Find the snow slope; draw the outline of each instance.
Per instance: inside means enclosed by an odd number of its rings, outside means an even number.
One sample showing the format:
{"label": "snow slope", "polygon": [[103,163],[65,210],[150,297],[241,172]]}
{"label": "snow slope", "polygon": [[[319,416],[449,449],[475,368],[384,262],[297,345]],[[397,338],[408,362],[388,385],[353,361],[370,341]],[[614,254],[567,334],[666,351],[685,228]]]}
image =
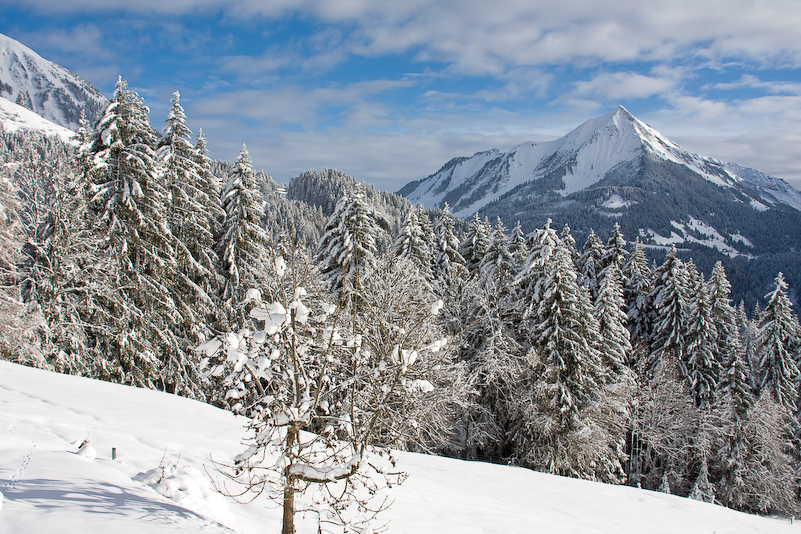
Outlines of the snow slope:
{"label": "snow slope", "polygon": [[[210,491],[207,472],[216,475],[208,458],[226,462],[242,451],[243,419],[210,406],[168,394],[46,372],[0,361],[0,493],[0,534],[113,532],[117,534],[187,532],[274,532],[280,530],[280,512],[264,498],[243,505]],[[657,533],[801,533],[801,525],[791,525],[789,521],[751,516],[720,507],[629,487],[614,486],[547,475],[517,468],[398,452],[399,467],[411,474],[407,482],[390,492],[395,504],[381,518],[390,522],[390,532],[422,534],[503,532],[508,533],[552,532],[599,533],[642,532]],[[299,532],[314,532],[315,525],[308,521],[299,525]],[[91,442],[79,452],[78,447],[88,437]],[[111,459],[112,448],[116,448],[117,459]]]}
{"label": "snow slope", "polygon": [[83,109],[89,124],[94,124],[100,117],[108,102],[107,98],[91,84],[67,69],[44,58],[26,46],[7,36],[0,34],[0,96],[15,103],[22,92],[30,98],[30,109],[46,119],[76,131],[79,127],[80,113]]}
{"label": "snow slope", "polygon": [[20,130],[36,130],[48,135],[55,135],[68,142],[76,134],[73,131],[45,119],[33,112],[27,109],[0,97],[0,127],[8,132],[12,132]]}

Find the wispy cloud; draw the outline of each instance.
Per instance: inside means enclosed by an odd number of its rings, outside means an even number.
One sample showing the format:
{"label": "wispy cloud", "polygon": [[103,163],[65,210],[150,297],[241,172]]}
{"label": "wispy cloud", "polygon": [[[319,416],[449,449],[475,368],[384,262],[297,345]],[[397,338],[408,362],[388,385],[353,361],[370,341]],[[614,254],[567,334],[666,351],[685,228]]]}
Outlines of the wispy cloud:
{"label": "wispy cloud", "polygon": [[350,53],[373,55],[414,51],[423,59],[452,63],[465,73],[498,74],[516,66],[553,64],[568,61],[620,62],[669,60],[680,54],[686,57],[720,58],[735,57],[764,63],[801,64],[801,13],[795,0],[704,2],[693,0],[677,0],[667,3],[654,3],[631,0],[575,0],[561,3],[513,0],[443,0],[392,2],[309,0],[232,0],[223,5],[212,0],[143,0],[123,6],[99,0],[80,0],[56,3],[49,0],[28,0],[27,5],[33,9],[78,13],[89,11],[127,11],[145,16],[157,14],[178,15],[223,12],[229,18],[250,19],[255,16],[270,19],[296,16],[349,26]]}
{"label": "wispy cloud", "polygon": [[570,97],[589,97],[600,98],[604,101],[619,101],[631,99],[639,99],[666,94],[675,88],[677,81],[670,77],[651,76],[633,72],[604,72],[589,80],[577,81]]}
{"label": "wispy cloud", "polygon": [[796,156],[801,120],[801,5],[795,0],[754,0],[646,2],[639,0],[571,0],[556,3],[539,0],[411,0],[390,3],[371,0],[175,0],[142,0],[122,6],[105,0],[28,0],[24,3],[0,0],[0,4],[19,11],[35,11],[36,29],[27,31],[29,45],[53,52],[51,56],[96,83],[111,85],[120,73],[149,100],[158,124],[173,90],[180,89],[191,120],[205,128],[214,157],[234,158],[244,140],[256,162],[283,180],[311,166],[337,166],[361,178],[383,182],[389,190],[436,170],[451,157],[493,147],[505,149],[542,135],[558,136],[619,103],[691,150],[722,159],[731,159],[783,177],[801,177],[801,156]]}

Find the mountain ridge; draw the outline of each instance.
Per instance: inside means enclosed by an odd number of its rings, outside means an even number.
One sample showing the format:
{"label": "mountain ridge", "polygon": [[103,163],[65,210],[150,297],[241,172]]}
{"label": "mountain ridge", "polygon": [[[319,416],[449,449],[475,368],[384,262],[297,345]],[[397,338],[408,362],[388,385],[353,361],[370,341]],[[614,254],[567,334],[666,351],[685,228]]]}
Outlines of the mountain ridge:
{"label": "mountain ridge", "polygon": [[109,100],[93,85],[64,67],[44,58],[28,47],[4,34],[0,34],[0,96],[32,111],[54,123],[74,131],[80,127],[81,110],[90,124],[94,125],[101,117]]}
{"label": "mountain ridge", "polygon": [[441,207],[447,201],[456,215],[466,217],[509,192],[530,182],[545,180],[548,189],[566,196],[593,186],[620,165],[632,163],[646,151],[663,160],[683,165],[708,181],[723,187],[746,187],[756,191],[770,203],[781,202],[801,211],[801,194],[785,181],[737,164],[729,164],[685,151],[676,143],[632,115],[622,105],[607,114],[587,121],[563,137],[552,141],[521,143],[503,154],[497,149],[478,152],[471,157],[458,157],[451,160],[435,173],[423,179],[406,184],[398,193],[427,207]]}
{"label": "mountain ridge", "polygon": [[667,248],[675,245],[684,259],[692,258],[701,271],[709,274],[716,261],[722,261],[732,284],[734,301],[744,300],[752,305],[766,295],[777,272],[784,272],[791,287],[801,287],[801,193],[782,180],[743,166],[689,153],[653,128],[633,117],[622,105],[603,116],[591,119],[560,139],[541,143],[522,143],[506,152],[495,149],[479,152],[470,157],[453,158],[432,175],[410,183],[397,192],[414,203],[433,209],[449,204],[453,213],[464,218],[476,212],[492,221],[499,217],[509,229],[519,221],[527,234],[551,218],[556,226],[567,224],[580,247],[591,231],[605,239],[617,223],[628,241],[639,238],[652,259],[660,263]]}

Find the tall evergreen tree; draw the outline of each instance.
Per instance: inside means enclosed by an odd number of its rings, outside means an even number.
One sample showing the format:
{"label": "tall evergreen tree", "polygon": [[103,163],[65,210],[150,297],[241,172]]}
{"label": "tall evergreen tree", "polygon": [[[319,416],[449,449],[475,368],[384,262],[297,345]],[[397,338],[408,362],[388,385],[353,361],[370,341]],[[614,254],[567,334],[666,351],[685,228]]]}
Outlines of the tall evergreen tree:
{"label": "tall evergreen tree", "polygon": [[443,209],[442,217],[438,220],[435,230],[436,239],[434,248],[435,278],[439,280],[446,286],[450,285],[454,277],[462,276],[466,273],[465,260],[459,252],[460,243],[454,232],[455,222],[453,215],[450,212],[449,207],[446,203]]}
{"label": "tall evergreen tree", "polygon": [[416,208],[418,224],[421,230],[421,234],[426,245],[426,251],[427,253],[426,260],[429,270],[432,268],[433,262],[433,249],[435,241],[435,237],[434,226],[429,215],[422,204],[418,204]]}
{"label": "tall evergreen tree", "polygon": [[421,207],[411,209],[406,215],[403,226],[394,244],[394,250],[398,257],[412,261],[417,267],[426,280],[431,280],[433,274],[431,270],[432,258],[431,244],[428,240],[427,229],[424,219],[430,221]]}
{"label": "tall evergreen tree", "polygon": [[92,167],[88,169],[89,177],[93,180],[91,206],[96,215],[96,227],[106,239],[107,251],[117,263],[115,278],[116,289],[125,297],[122,302],[109,303],[109,315],[116,319],[108,325],[109,335],[99,341],[108,355],[116,363],[112,379],[144,387],[162,387],[161,360],[168,358],[180,347],[170,328],[182,320],[170,292],[168,277],[175,264],[172,242],[165,215],[166,192],[157,179],[156,137],[148,118],[148,110],[137,94],[129,90],[126,83],[119,79],[114,95],[91,141]]}
{"label": "tall evergreen tree", "polygon": [[[580,268],[581,255],[578,251],[576,241],[571,232],[570,226],[566,223],[563,228],[560,234],[560,238],[567,246],[577,270]],[[578,281],[582,281],[580,277]]]}
{"label": "tall evergreen tree", "polygon": [[588,290],[593,301],[594,302],[597,297],[599,289],[599,275],[603,265],[603,259],[605,254],[605,250],[601,239],[591,229],[584,246],[584,250],[579,260],[579,275],[580,285]]}
{"label": "tall evergreen tree", "polygon": [[506,229],[499,216],[491,237],[490,243],[486,252],[480,262],[478,267],[483,279],[495,283],[500,283],[505,288],[507,287],[506,280],[514,274],[515,270],[515,260],[509,248],[509,240],[506,234]]}
{"label": "tall evergreen tree", "polygon": [[762,374],[761,391],[772,396],[775,401],[792,415],[796,414],[798,394],[795,386],[801,378],[797,364],[799,358],[798,347],[799,325],[792,311],[792,306],[787,295],[787,285],[781,272],[775,278],[775,288],[764,297],[768,302],[758,321],[756,345],[755,350],[759,358]]}
{"label": "tall evergreen tree", "polygon": [[460,253],[465,260],[467,268],[472,272],[477,269],[484,255],[488,249],[491,241],[491,229],[488,224],[481,220],[477,211],[469,223],[468,232],[461,245]]}
{"label": "tall evergreen tree", "polygon": [[652,376],[655,369],[666,359],[671,359],[683,378],[689,380],[685,357],[686,341],[686,324],[689,304],[687,290],[687,271],[682,261],[676,257],[675,247],[670,248],[663,263],[653,272],[654,288],[649,297],[653,303],[655,316],[651,335],[650,352],[647,372]]}
{"label": "tall evergreen tree", "polygon": [[603,341],[600,349],[607,373],[612,376],[607,379],[611,382],[618,382],[627,372],[626,364],[631,350],[630,335],[625,326],[626,318],[618,265],[611,263],[601,281],[598,298],[595,304],[595,315],[599,324],[599,333]]}
{"label": "tall evergreen tree", "polygon": [[629,257],[622,266],[622,279],[625,301],[627,309],[628,327],[633,345],[637,346],[650,343],[649,337],[651,328],[651,301],[649,297],[652,289],[652,275],[642,245],[637,237],[634,244],[632,251]]}
{"label": "tall evergreen tree", "polygon": [[195,346],[210,337],[209,323],[216,322],[216,303],[215,294],[218,290],[218,259],[213,249],[215,243],[208,215],[208,208],[212,203],[209,198],[203,169],[198,162],[199,157],[190,141],[191,132],[186,125],[186,117],[180,102],[180,93],[174,92],[170,110],[156,154],[161,164],[162,180],[169,194],[168,220],[177,262],[174,282],[176,302],[185,321],[179,328],[187,338],[191,346]]}
{"label": "tall evergreen tree", "polygon": [[264,213],[262,196],[258,189],[247,148],[243,145],[237,160],[235,171],[229,178],[222,196],[222,204],[225,215],[222,238],[216,247],[222,262],[225,278],[222,298],[228,315],[234,326],[246,324],[246,311],[243,307],[250,289],[262,290],[266,287],[267,271],[267,255],[268,237],[261,225],[261,219]]}
{"label": "tall evergreen tree", "polygon": [[375,264],[377,229],[367,206],[361,183],[356,190],[346,194],[338,201],[333,213],[329,218],[323,235],[318,245],[317,256],[321,266],[321,270],[328,280],[334,290],[344,295],[352,295],[359,292],[358,282]]}
{"label": "tall evergreen tree", "polygon": [[627,243],[621,231],[619,223],[615,222],[612,233],[604,250],[604,254],[601,260],[601,273],[612,264],[615,264],[619,270],[623,267],[629,253],[626,247]]}
{"label": "tall evergreen tree", "polygon": [[528,422],[518,427],[518,452],[523,465],[553,473],[577,477],[619,482],[624,477],[617,453],[611,445],[609,428],[600,422],[602,412],[598,396],[604,382],[603,364],[598,348],[601,343],[598,323],[595,319],[587,292],[579,288],[574,265],[567,248],[561,241],[555,250],[552,261],[547,265],[535,321],[530,324],[535,347],[530,355],[533,376],[537,377],[532,385],[531,401],[525,403],[520,419]]}
{"label": "tall evergreen tree", "polygon": [[515,261],[515,265],[517,270],[521,269],[525,264],[528,257],[528,248],[523,230],[519,220],[518,220],[511,233],[509,248]]}
{"label": "tall evergreen tree", "polygon": [[213,173],[211,169],[211,161],[208,155],[207,143],[204,135],[202,129],[199,129],[193,155],[196,162],[200,168],[200,188],[205,194],[200,198],[206,201],[205,208],[209,222],[209,227],[214,237],[214,242],[218,243],[222,234],[222,223],[225,217],[225,213],[222,208],[221,201],[221,189],[219,180]]}
{"label": "tall evergreen tree", "polygon": [[[754,459],[753,438],[745,431],[754,402],[748,381],[748,369],[741,349],[728,353],[719,384],[718,394],[722,410],[722,420],[725,426],[724,433],[724,440],[719,454],[723,469],[719,494],[722,504],[737,509],[745,508],[749,493],[748,468],[747,462]],[[733,334],[738,342],[739,336],[736,330]]]}
{"label": "tall evergreen tree", "polygon": [[749,319],[745,310],[744,302],[741,301],[737,308],[736,317],[737,330],[744,353],[743,357],[749,371],[748,376],[752,394],[756,397],[760,397],[763,373],[762,372],[758,354],[756,352],[756,347],[757,333],[755,321]]}
{"label": "tall evergreen tree", "polygon": [[717,354],[718,360],[721,364],[727,361],[731,353],[742,348],[737,346],[740,342],[737,323],[737,313],[731,303],[730,296],[731,286],[726,276],[725,270],[721,262],[716,262],[707,285],[707,290],[710,298],[711,312],[717,335]]}
{"label": "tall evergreen tree", "polygon": [[697,407],[707,409],[711,406],[717,385],[720,364],[718,358],[718,334],[715,324],[710,296],[701,274],[691,288],[686,330],[686,365],[692,394]]}
{"label": "tall evergreen tree", "polygon": [[[544,283],[546,266],[550,261],[561,240],[550,226],[551,222],[549,218],[543,228],[535,230],[531,236],[531,241],[529,249],[529,256],[526,263],[516,277],[514,283],[521,289],[517,292],[522,300],[520,306],[524,319],[536,313],[541,295],[542,284]],[[569,250],[565,249],[569,256]]]}

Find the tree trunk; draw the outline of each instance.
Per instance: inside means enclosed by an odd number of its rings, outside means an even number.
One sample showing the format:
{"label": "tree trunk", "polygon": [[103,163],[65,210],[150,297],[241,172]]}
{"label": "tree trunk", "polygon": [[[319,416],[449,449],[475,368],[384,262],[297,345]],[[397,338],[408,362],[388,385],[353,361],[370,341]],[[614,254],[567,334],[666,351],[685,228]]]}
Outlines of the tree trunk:
{"label": "tree trunk", "polygon": [[[294,478],[290,473],[291,461],[289,461],[284,470],[283,519],[282,534],[295,534],[294,519],[294,499],[295,495],[294,484]],[[290,454],[298,436],[298,428],[293,424],[288,427],[284,445],[285,449],[284,453],[288,456]]]}
{"label": "tree trunk", "polygon": [[287,474],[285,477],[285,483],[283,501],[283,519],[282,534],[295,534],[294,519],[294,499],[295,493],[293,479]]}

